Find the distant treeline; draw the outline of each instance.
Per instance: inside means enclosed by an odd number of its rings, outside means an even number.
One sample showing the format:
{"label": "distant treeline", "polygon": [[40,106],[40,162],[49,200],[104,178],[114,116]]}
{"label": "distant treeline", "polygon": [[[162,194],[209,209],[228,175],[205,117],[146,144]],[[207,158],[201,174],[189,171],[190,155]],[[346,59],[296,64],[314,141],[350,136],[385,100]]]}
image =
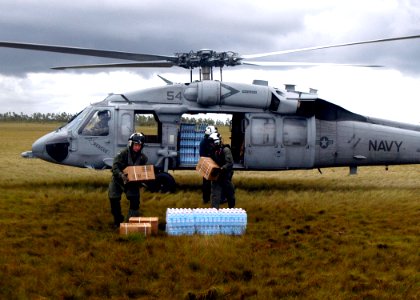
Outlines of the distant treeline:
{"label": "distant treeline", "polygon": [[[5,113],[0,113],[0,121],[32,122],[56,122],[65,123],[71,120],[76,114],[70,114],[65,112],[61,113],[33,113],[29,115],[22,113],[19,114],[14,112],[7,112]],[[182,117],[180,122],[185,123],[206,124],[210,125],[223,126],[223,125],[230,126],[230,120],[227,120],[224,122],[220,120],[214,120],[210,118],[197,118]],[[153,115],[136,115],[136,123],[139,125],[154,125],[156,122]]]}
{"label": "distant treeline", "polygon": [[19,114],[14,112],[8,112],[4,113],[0,113],[0,121],[10,121],[33,122],[68,122],[73,116],[73,114],[65,113],[66,112],[60,113],[33,113],[29,115],[22,113]]}
{"label": "distant treeline", "polygon": [[210,118],[194,118],[182,117],[181,119],[181,123],[198,124],[203,124],[219,126],[230,126],[231,122],[231,120],[227,119],[226,121],[218,120],[214,120]]}

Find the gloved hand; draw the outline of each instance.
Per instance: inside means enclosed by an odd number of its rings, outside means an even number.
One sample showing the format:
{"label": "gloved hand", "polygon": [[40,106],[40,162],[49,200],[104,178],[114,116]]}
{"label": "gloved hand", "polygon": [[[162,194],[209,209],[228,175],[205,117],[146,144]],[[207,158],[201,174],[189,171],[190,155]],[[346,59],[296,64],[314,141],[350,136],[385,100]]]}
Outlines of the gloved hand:
{"label": "gloved hand", "polygon": [[119,173],[120,177],[122,180],[125,186],[129,181],[127,175],[122,172]]}

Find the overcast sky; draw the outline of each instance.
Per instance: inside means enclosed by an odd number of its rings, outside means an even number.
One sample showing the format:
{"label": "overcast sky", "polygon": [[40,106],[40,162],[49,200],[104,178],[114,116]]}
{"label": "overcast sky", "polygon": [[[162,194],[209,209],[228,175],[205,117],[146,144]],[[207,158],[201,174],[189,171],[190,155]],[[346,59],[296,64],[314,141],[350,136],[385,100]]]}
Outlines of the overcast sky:
{"label": "overcast sky", "polygon": [[[207,48],[219,51],[233,51],[243,55],[315,46],[420,34],[420,2],[416,0],[356,0],[348,1],[326,0],[314,0],[266,1],[262,0],[234,1],[165,1],[161,0],[145,1],[100,1],[86,0],[58,1],[0,0],[0,40],[93,48],[153,54],[172,55],[176,52],[186,52]],[[298,89],[306,92],[310,88],[318,89],[320,97],[363,115],[420,124],[420,39],[404,41],[321,50],[270,57],[270,60],[338,63],[349,64],[380,64],[385,68],[319,67],[268,69],[238,67],[224,69],[223,81],[251,83],[254,78],[268,80],[270,85],[281,88],[286,84],[296,84]],[[52,71],[50,67],[93,63],[126,62],[99,58],[0,48],[0,112],[21,112],[29,114],[36,112],[61,112],[76,113],[91,103],[102,100],[109,92],[119,93],[165,84],[155,75],[159,74],[175,82],[189,82],[189,72],[179,68],[140,70],[134,69],[83,71]]]}

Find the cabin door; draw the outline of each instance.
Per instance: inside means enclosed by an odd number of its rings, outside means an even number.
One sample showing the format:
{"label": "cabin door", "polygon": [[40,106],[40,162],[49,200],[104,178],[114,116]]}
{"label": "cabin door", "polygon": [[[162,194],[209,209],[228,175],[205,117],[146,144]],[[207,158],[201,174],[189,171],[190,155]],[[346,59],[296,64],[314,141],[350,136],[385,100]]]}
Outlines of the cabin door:
{"label": "cabin door", "polygon": [[282,120],[282,146],[285,151],[285,156],[284,167],[288,169],[307,168],[312,168],[314,164],[315,154],[315,129],[314,118],[288,117],[284,117]]}
{"label": "cabin door", "polygon": [[245,131],[244,154],[244,164],[245,168],[254,169],[280,169],[284,164],[285,154],[282,150],[281,140],[279,140],[279,131],[278,129],[281,124],[281,118],[271,114],[245,114],[245,120],[246,126]]}

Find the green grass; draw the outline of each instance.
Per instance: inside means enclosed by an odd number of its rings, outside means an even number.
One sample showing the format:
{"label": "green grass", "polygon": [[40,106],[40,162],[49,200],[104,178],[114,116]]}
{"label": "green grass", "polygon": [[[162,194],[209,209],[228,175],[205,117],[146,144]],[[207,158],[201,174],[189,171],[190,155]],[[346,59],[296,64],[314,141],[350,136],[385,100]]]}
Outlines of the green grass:
{"label": "green grass", "polygon": [[[164,231],[166,207],[201,207],[201,178],[193,171],[174,171],[179,186],[175,194],[152,194],[143,190],[141,204],[142,213],[147,216],[159,216],[160,233],[157,237],[121,236],[110,227],[112,221],[107,196],[107,187],[111,172],[74,168],[21,158],[19,153],[30,149],[32,141],[57,126],[48,124],[0,123],[0,299],[129,299],[303,299],[420,299],[420,187],[419,166],[395,166],[386,171],[383,167],[359,168],[358,176],[348,176],[348,168],[324,169],[322,176],[317,170],[274,172],[235,172],[237,206],[246,209],[248,216],[247,234],[238,237],[224,236],[207,236],[177,237],[167,236]],[[123,208],[127,210],[127,200],[122,200]]]}

